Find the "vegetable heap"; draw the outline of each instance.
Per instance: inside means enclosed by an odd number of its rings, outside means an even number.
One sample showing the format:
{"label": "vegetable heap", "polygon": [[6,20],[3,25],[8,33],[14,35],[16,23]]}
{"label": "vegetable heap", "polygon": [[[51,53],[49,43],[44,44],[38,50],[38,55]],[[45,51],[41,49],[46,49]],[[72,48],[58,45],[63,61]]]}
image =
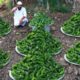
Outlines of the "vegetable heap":
{"label": "vegetable heap", "polygon": [[[17,41],[17,48],[20,52],[21,53],[25,55],[26,55],[22,61],[12,67],[11,72],[13,78],[14,76],[14,80],[57,80],[63,77],[64,73],[64,68],[60,65],[55,62],[52,57],[53,54],[55,54],[62,49],[62,47],[61,43],[58,39],[54,37],[49,33],[45,31],[45,30],[41,28],[41,29],[37,28],[37,29],[30,33],[29,33],[27,37],[19,41]],[[38,23],[37,27],[39,27],[39,22],[36,19],[35,23],[37,21]],[[47,23],[44,23],[45,21],[44,22],[43,20],[44,25],[40,25],[40,27],[44,26]],[[40,13],[36,15],[37,17]],[[45,19],[44,16],[43,19]]]}
{"label": "vegetable heap", "polygon": [[80,13],[78,13],[73,16],[67,21],[63,24],[62,28],[65,33],[75,36],[80,36]]}
{"label": "vegetable heap", "polygon": [[66,56],[69,61],[77,64],[80,64],[80,42],[77,43],[71,48],[67,51],[67,55]]}
{"label": "vegetable heap", "polygon": [[0,19],[0,37],[6,35],[11,29],[9,25],[9,23],[5,22],[1,17]]}
{"label": "vegetable heap", "polygon": [[29,54],[37,53],[41,52],[42,53],[46,53],[50,55],[52,54],[56,54],[57,52],[61,50],[62,46],[60,41],[56,38],[54,37],[49,33],[44,31],[37,30],[33,32],[32,32],[25,38],[19,41],[17,41],[17,47],[20,52],[21,53],[26,55]]}
{"label": "vegetable heap", "polygon": [[30,25],[31,27],[35,26],[37,28],[43,28],[45,26],[49,26],[49,25],[54,23],[52,19],[48,17],[45,13],[41,12],[37,12],[34,16],[32,20],[30,21]]}
{"label": "vegetable heap", "polygon": [[11,73],[15,79],[16,80],[58,80],[61,76],[62,78],[62,76],[64,73],[64,68],[55,62],[52,58],[49,58],[45,57],[47,58],[43,57],[43,58],[40,56],[33,56],[29,55],[25,57],[21,62],[17,64],[12,67]]}
{"label": "vegetable heap", "polygon": [[0,68],[2,68],[6,65],[9,60],[9,55],[1,49],[0,50]]}

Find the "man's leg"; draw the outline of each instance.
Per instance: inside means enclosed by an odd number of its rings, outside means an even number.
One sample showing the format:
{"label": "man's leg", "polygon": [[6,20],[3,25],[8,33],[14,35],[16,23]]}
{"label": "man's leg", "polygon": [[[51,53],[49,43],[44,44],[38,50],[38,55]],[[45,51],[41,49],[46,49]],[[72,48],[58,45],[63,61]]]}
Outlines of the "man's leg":
{"label": "man's leg", "polygon": [[23,21],[20,25],[17,26],[18,28],[22,28],[26,26],[28,23],[27,21]]}
{"label": "man's leg", "polygon": [[18,28],[22,28],[24,26],[20,25],[19,24]]}
{"label": "man's leg", "polygon": [[27,21],[23,21],[21,25],[24,27],[29,23]]}

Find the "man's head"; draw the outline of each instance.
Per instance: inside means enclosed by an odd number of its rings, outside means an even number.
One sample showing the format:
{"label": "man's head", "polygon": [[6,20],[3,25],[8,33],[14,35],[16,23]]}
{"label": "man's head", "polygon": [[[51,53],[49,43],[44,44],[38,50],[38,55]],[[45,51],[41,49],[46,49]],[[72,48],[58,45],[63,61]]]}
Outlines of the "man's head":
{"label": "man's head", "polygon": [[22,6],[22,2],[20,1],[18,1],[17,4],[18,10],[21,10]]}

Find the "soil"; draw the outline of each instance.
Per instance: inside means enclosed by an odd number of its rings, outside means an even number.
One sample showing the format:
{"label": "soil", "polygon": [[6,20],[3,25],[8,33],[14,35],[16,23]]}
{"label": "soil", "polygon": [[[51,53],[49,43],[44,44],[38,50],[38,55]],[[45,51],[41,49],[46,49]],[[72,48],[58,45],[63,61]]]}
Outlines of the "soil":
{"label": "soil", "polygon": [[[60,54],[56,56],[55,57],[56,61],[62,65],[63,65],[63,66],[65,69],[65,75],[63,79],[64,80],[80,80],[80,66],[76,66],[68,63],[64,60],[64,55],[67,49],[75,42],[80,40],[80,38],[71,37],[67,36],[62,33],[61,34],[60,28],[64,21],[68,19],[72,14],[73,13],[70,13],[65,14],[59,13],[53,14],[55,13],[51,14],[51,18],[52,16],[55,20],[55,24],[51,27],[51,33],[60,39],[63,45],[63,49],[61,53],[62,54]],[[22,56],[21,56],[15,52],[16,40],[18,40],[23,39],[26,35],[27,37],[27,34],[31,31],[28,26],[27,27],[21,28],[15,28],[15,30],[12,26],[12,30],[11,33],[4,37],[0,38],[0,48],[4,49],[4,50],[9,52],[11,56],[11,60],[10,63],[1,70],[0,71],[0,80],[12,80],[9,78],[8,71],[9,70],[10,70],[12,66],[13,65],[19,62],[22,58]]]}

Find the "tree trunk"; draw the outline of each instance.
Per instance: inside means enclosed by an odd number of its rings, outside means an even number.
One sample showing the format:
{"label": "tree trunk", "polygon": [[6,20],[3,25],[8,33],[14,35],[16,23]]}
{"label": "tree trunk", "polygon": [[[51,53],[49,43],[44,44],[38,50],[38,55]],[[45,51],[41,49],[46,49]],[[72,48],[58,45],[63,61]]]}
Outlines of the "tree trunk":
{"label": "tree trunk", "polygon": [[17,2],[17,0],[10,0],[12,1],[12,5],[15,6]]}
{"label": "tree trunk", "polygon": [[73,4],[73,8],[72,12],[76,13],[79,12],[80,12],[80,0],[74,0]]}
{"label": "tree trunk", "polygon": [[49,5],[49,1],[47,0],[47,11],[49,11],[50,6]]}
{"label": "tree trunk", "polygon": [[65,3],[69,3],[71,4],[75,1],[73,0],[65,0]]}

